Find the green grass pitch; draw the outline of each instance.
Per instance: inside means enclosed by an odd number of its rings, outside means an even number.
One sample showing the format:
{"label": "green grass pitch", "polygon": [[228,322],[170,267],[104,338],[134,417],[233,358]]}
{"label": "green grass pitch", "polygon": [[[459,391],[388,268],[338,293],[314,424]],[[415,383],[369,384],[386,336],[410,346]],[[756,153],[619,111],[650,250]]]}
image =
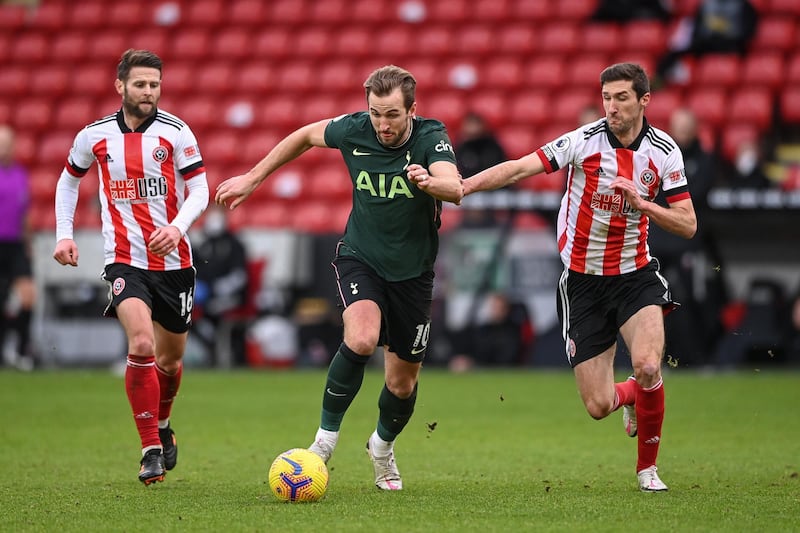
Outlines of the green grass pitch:
{"label": "green grass pitch", "polygon": [[360,393],[345,420],[337,450],[329,465],[331,476],[326,498],[316,504],[284,504],[270,495],[266,472],[275,455],[289,448],[309,445],[317,426],[325,372],[320,370],[225,373],[187,369],[172,418],[179,441],[179,464],[163,482],[146,488],[137,481],[139,446],[121,378],[104,371],[0,372],[0,531],[343,531],[439,532],[444,531],[626,531],[705,532],[800,531],[800,374],[789,372],[750,372],[707,374],[670,371],[665,378],[667,409],[658,469],[670,492],[644,495],[637,490],[635,472],[636,441],[625,436],[619,411],[604,421],[593,421],[583,410],[570,371],[495,371],[456,375],[434,369],[423,369],[415,417],[398,440],[396,452],[405,487],[401,493],[382,493],[374,487],[371,467],[363,448],[375,424],[382,373],[369,369]]}

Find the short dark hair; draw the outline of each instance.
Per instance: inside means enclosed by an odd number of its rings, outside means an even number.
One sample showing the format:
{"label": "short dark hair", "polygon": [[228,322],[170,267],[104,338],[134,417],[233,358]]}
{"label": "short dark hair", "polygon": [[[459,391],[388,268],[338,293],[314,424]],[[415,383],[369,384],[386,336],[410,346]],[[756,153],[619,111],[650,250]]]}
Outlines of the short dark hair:
{"label": "short dark hair", "polygon": [[159,56],[152,52],[147,50],[128,49],[122,55],[117,68],[117,80],[126,81],[133,67],[147,67],[157,69],[162,73],[162,61]]}
{"label": "short dark hair", "polygon": [[650,91],[649,79],[645,71],[640,65],[633,63],[619,63],[610,66],[603,70],[600,76],[600,82],[602,86],[609,82],[623,80],[632,82],[632,89],[636,92],[637,98],[640,98]]}
{"label": "short dark hair", "polygon": [[405,107],[407,111],[415,103],[415,97],[416,81],[413,75],[403,68],[393,65],[389,65],[379,68],[372,72],[364,83],[365,93],[368,99],[371,93],[380,96],[386,96],[399,87],[402,93]]}

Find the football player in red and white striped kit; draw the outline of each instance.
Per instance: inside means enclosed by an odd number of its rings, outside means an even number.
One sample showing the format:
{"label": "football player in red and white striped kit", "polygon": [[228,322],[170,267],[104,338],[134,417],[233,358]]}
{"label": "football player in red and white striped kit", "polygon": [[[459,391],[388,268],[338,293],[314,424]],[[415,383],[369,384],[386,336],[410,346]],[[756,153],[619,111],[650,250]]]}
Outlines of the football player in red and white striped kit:
{"label": "football player in red and white striped kit", "polygon": [[57,231],[54,259],[63,265],[78,266],[78,246],[73,239],[73,223],[81,179],[96,161],[98,168],[105,264],[103,278],[109,285],[109,303],[105,314],[117,317],[124,328],[128,341],[125,387],[141,441],[142,455],[138,477],[145,485],[163,480],[166,471],[176,467],[177,445],[169,421],[172,405],[181,381],[183,355],[191,319],[195,274],[187,230],[207,207],[209,194],[204,165],[196,139],[188,125],[177,117],[157,108],[161,94],[162,60],[151,51],[130,49],[124,52],[118,65],[115,87],[122,100],[121,109],[85,127],[77,135],[57,184],[55,203]]}
{"label": "football player in red and white striped kit", "polygon": [[[663,314],[677,305],[671,299],[669,288],[647,246],[648,226],[651,222],[683,238],[692,238],[698,225],[688,189],[682,154],[672,137],[649,124],[643,114],[650,100],[649,78],[639,64],[623,63],[610,66],[599,75],[605,117],[566,134],[519,159],[499,164],[463,181],[465,195],[483,190],[495,189],[539,173],[569,168],[565,193],[559,210],[557,228],[558,247],[565,269],[559,282],[557,304],[568,363],[573,367],[580,395],[590,416],[600,420],[622,406],[625,429],[630,436],[638,436],[637,475],[641,491],[655,492],[668,490],[657,474],[656,462],[664,413],[664,394],[661,366],[665,346]],[[620,383],[614,383],[614,361],[618,332],[629,349],[634,375]],[[661,190],[669,205],[665,208],[652,201]]]}

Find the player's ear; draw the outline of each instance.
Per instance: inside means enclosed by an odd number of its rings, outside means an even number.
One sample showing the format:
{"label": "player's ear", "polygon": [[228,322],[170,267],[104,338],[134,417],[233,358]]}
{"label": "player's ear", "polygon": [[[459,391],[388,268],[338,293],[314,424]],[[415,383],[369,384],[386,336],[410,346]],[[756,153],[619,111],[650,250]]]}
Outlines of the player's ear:
{"label": "player's ear", "polygon": [[124,83],[122,80],[116,79],[114,83],[115,87],[116,90],[119,95],[122,95],[124,91]]}

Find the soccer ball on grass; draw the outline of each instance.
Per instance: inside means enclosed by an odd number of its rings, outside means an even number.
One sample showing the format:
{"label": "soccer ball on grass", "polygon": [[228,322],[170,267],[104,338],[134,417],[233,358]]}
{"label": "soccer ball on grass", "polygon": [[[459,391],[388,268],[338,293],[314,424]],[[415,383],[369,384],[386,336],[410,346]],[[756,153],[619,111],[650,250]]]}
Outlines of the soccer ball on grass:
{"label": "soccer ball on grass", "polygon": [[323,497],[327,489],[329,474],[326,466],[322,459],[315,453],[303,448],[294,448],[280,454],[273,462],[270,468],[268,477],[270,487],[273,493],[279,500],[293,502],[312,502],[317,501]]}

